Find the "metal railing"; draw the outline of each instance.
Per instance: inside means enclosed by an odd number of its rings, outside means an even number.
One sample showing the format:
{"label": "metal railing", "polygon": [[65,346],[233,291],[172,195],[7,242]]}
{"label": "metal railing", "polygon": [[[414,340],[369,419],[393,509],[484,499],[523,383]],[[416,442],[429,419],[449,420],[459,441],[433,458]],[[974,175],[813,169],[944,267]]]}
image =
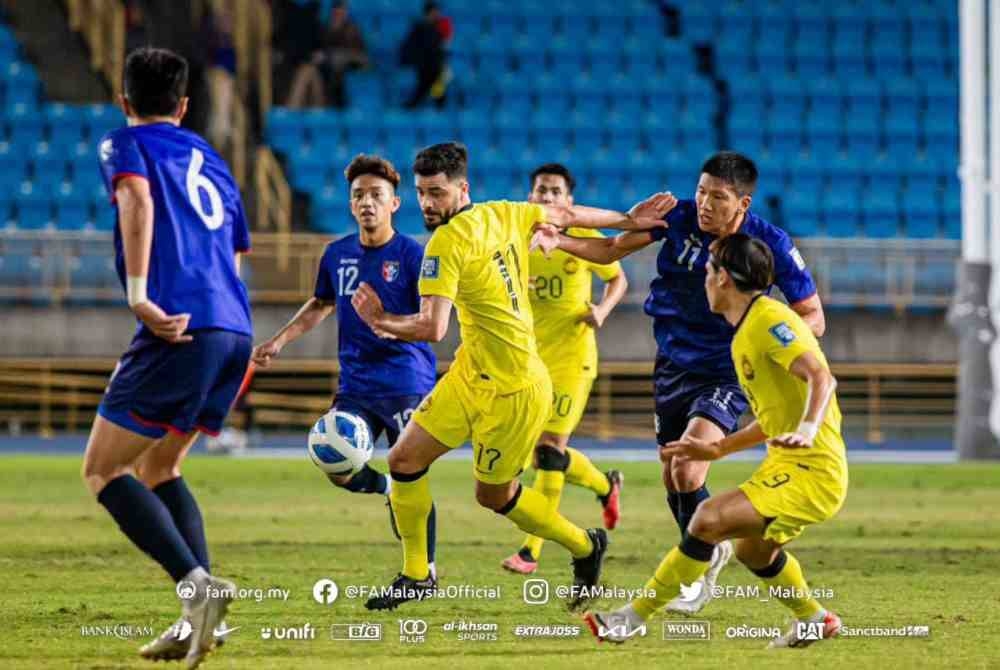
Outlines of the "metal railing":
{"label": "metal railing", "polygon": [[92,69],[101,72],[111,87],[116,100],[121,91],[125,44],[125,10],[120,0],[66,0],[70,28],[84,37],[90,51]]}

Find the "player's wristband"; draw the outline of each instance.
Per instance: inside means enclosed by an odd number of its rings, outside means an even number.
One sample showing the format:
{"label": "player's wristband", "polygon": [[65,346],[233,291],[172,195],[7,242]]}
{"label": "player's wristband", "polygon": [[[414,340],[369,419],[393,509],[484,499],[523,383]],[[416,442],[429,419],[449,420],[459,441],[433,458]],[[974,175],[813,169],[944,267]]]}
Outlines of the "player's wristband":
{"label": "player's wristband", "polygon": [[815,439],[817,432],[818,434],[819,424],[813,422],[803,421],[798,426],[797,432],[807,438],[811,442]]}
{"label": "player's wristband", "polygon": [[137,305],[148,301],[147,290],[147,276],[127,276],[127,300],[130,308],[134,307]]}

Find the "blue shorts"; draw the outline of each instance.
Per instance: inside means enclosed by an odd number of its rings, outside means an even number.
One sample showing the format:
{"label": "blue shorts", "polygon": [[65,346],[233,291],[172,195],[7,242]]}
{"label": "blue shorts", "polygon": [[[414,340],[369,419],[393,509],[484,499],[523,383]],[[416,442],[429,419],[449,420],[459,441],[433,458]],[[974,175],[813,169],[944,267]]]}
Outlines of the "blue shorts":
{"label": "blue shorts", "polygon": [[740,417],[749,405],[736,379],[721,379],[717,376],[704,376],[682,369],[663,356],[658,356],[654,370],[655,418],[657,443],[661,445],[681,438],[691,418],[702,417],[716,424],[727,434],[735,431]]}
{"label": "blue shorts", "polygon": [[243,334],[216,329],[190,331],[194,341],[183,344],[171,344],[150,334],[141,333],[135,337],[117,365],[98,409],[99,415],[121,427],[151,438],[162,438],[168,431],[184,435],[196,430],[213,435],[218,434],[247,374],[252,346],[252,337]]}
{"label": "blue shorts", "polygon": [[383,398],[369,398],[352,394],[338,394],[331,409],[334,409],[359,416],[368,424],[373,442],[377,441],[380,435],[384,432],[390,447],[394,444],[424,396],[420,395],[412,395]]}

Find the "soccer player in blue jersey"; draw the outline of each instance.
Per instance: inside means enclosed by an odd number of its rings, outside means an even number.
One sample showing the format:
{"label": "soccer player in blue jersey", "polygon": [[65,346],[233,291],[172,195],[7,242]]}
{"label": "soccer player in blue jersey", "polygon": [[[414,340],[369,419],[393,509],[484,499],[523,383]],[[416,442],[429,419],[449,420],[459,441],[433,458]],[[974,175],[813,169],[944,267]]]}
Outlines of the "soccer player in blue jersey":
{"label": "soccer player in blue jersey", "polygon": [[118,214],[114,238],[117,270],[138,325],[130,346],[121,359],[98,408],[85,453],[82,475],[87,486],[130,540],[160,564],[173,579],[182,607],[182,620],[140,652],[150,659],[185,658],[189,668],[196,667],[216,644],[213,634],[225,615],[235,585],[211,575],[201,512],[180,474],[180,464],[200,432],[218,433],[239,390],[251,359],[252,333],[248,293],[238,274],[240,254],[251,249],[247,225],[237,186],[225,163],[202,138],[178,126],[187,109],[187,62],[167,50],[144,48],[132,52],[126,60],[122,103],[129,125],[107,134],[99,144],[100,169]]}
{"label": "soccer player in blue jersey", "polygon": [[[397,313],[417,313],[420,308],[420,296],[417,288],[424,248],[418,241],[394,230],[391,218],[401,205],[396,191],[401,177],[390,161],[376,156],[359,155],[348,165],[344,173],[349,186],[350,207],[360,231],[329,244],[322,258],[313,295],[281,330],[254,350],[253,361],[264,369],[289,344],[308,332],[336,311],[339,317],[338,348],[340,367],[339,386],[333,408],[361,417],[368,425],[375,440],[384,432],[391,447],[422,399],[433,388],[436,378],[436,359],[428,343],[379,338],[358,316],[350,301],[361,281],[378,287],[380,293]],[[354,475],[327,475],[332,484],[357,493],[378,493],[388,497],[392,480],[367,464]],[[435,515],[433,509],[427,521],[428,538],[427,555],[434,577]]]}
{"label": "soccer player in blue jersey", "polygon": [[[733,431],[748,403],[738,383],[729,350],[734,332],[733,326],[710,310],[704,286],[710,243],[738,232],[763,240],[774,256],[776,284],[792,307],[818,337],[826,330],[823,310],[813,279],[788,234],[749,210],[759,174],[752,160],[736,152],[719,152],[703,164],[694,200],[679,200],[665,217],[668,227],[623,233],[607,239],[583,239],[561,234],[552,227],[544,227],[535,238],[543,249],[558,248],[584,259],[605,265],[656,242],[663,242],[657,258],[657,269],[644,310],[651,317],[658,350],[654,372],[656,438],[659,446],[689,438],[717,442]],[[698,506],[710,496],[705,483],[710,462],[676,459],[663,457],[663,477],[669,505],[683,536]],[[696,613],[707,603],[718,574],[732,556],[732,545],[727,541],[717,545],[699,597],[689,602],[677,599],[668,606],[673,612]]]}

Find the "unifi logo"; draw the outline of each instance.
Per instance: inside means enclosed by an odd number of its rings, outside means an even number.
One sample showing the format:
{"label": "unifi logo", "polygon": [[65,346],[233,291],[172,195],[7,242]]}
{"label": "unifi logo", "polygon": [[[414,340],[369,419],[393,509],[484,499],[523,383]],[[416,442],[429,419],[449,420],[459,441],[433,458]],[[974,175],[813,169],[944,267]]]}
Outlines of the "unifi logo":
{"label": "unifi logo", "polygon": [[278,640],[311,640],[315,639],[316,630],[309,622],[297,627],[271,627],[269,626],[261,628],[261,638],[265,640],[273,639]]}

